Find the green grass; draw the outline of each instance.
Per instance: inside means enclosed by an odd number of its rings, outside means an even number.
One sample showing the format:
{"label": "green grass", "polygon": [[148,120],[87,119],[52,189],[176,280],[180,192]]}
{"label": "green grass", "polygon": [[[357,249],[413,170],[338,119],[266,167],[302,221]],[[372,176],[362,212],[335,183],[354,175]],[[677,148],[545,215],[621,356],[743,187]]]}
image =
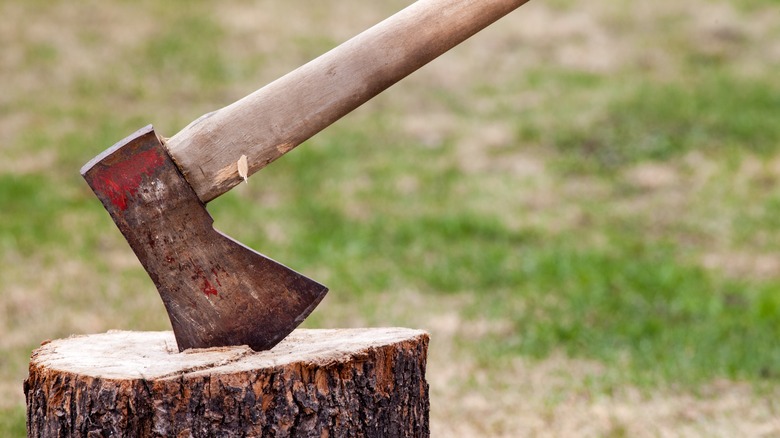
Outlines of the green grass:
{"label": "green grass", "polygon": [[[295,259],[300,269],[325,270],[333,293],[349,296],[375,296],[410,287],[428,294],[474,294],[476,301],[462,311],[467,317],[513,321],[514,335],[479,340],[475,346],[486,362],[519,354],[542,358],[561,350],[571,356],[599,360],[619,370],[632,383],[652,386],[663,382],[689,386],[720,378],[761,382],[777,380],[780,369],[780,351],[768,347],[780,333],[779,281],[773,280],[760,282],[725,278],[700,267],[683,241],[677,241],[674,235],[688,232],[683,224],[673,224],[665,237],[642,234],[653,225],[639,215],[611,216],[622,200],[638,195],[599,171],[598,175],[615,188],[602,202],[568,199],[591,211],[590,225],[557,234],[537,227],[514,229],[503,223],[499,215],[472,212],[467,205],[452,209],[463,198],[460,189],[466,176],[452,167],[442,166],[433,174],[429,166],[448,154],[447,150],[414,151],[421,159],[401,165],[388,159],[384,140],[368,149],[364,133],[371,132],[383,140],[390,129],[379,124],[358,132],[335,130],[339,145],[316,142],[304,146],[246,187],[243,196],[224,197],[211,206],[218,223],[234,227],[246,217],[261,217],[282,222],[292,237],[280,244],[265,238],[262,228],[242,231],[241,239],[277,257]],[[392,190],[393,183],[401,174],[425,175],[426,171],[433,177],[410,197]],[[274,208],[247,199],[262,199],[278,187],[289,188],[298,202]],[[356,218],[348,213],[350,201],[360,204],[365,211]],[[607,239],[600,246],[587,245],[589,235]],[[355,180],[361,180],[359,191],[343,192]],[[359,165],[343,158],[361,155]],[[742,153],[753,153],[751,147],[743,147]]]}
{"label": "green grass", "polygon": [[0,435],[7,437],[26,437],[26,416],[24,408],[15,408],[13,409],[0,410]]}
{"label": "green grass", "polygon": [[[778,249],[780,161],[780,94],[773,63],[742,71],[743,51],[727,52],[716,60],[702,58],[688,18],[678,16],[664,36],[637,28],[625,9],[600,13],[619,37],[665,48],[669,65],[649,68],[628,64],[603,72],[557,65],[549,56],[547,43],[494,33],[496,56],[511,59],[520,38],[538,60],[507,71],[473,66],[467,50],[449,55],[462,80],[451,84],[427,69],[309,141],[208,206],[219,229],[330,286],[327,302],[306,323],[309,327],[363,325],[412,325],[433,330],[433,342],[451,342],[450,357],[431,357],[432,366],[474,357],[481,371],[500,382],[508,364],[519,357],[538,363],[557,355],[595,361],[605,368],[593,392],[632,387],[692,391],[722,379],[777,388],[780,381],[780,272],[708,268],[703,260],[711,254],[773,257]],[[169,327],[157,295],[111,221],[78,174],[79,166],[113,143],[151,121],[165,134],[255,88],[264,70],[290,60],[307,59],[335,44],[341,37],[309,25],[310,34],[280,36],[288,45],[257,45],[216,17],[217,3],[140,2],[144,16],[155,23],[138,31],[137,40],[100,59],[100,68],[78,70],[58,36],[33,37],[18,29],[19,39],[3,43],[23,48],[13,65],[0,64],[0,117],[3,161],[0,176],[0,326],[3,330],[0,378],[18,396],[30,351],[46,338],[113,329],[154,330]],[[90,30],[62,22],[86,55],[112,52],[111,29]],[[24,410],[0,404],[0,436],[24,436]],[[638,182],[633,172],[644,167],[659,168],[675,176],[668,183]],[[63,11],[30,2],[24,16],[58,22]],[[452,311],[460,323],[450,341],[433,320]],[[484,126],[506,127],[509,137],[494,144],[482,137]],[[432,143],[407,126],[410,119],[432,122],[426,133],[442,140]],[[753,1],[738,14],[778,9],[775,3]],[[552,11],[574,11],[577,4],[559,0]],[[504,328],[469,333],[472,322]],[[8,84],[33,81],[35,93]],[[319,20],[331,19],[326,8],[311,13]],[[128,4],[103,5],[121,12]]]}
{"label": "green grass", "polygon": [[710,74],[701,74],[675,83],[639,82],[611,101],[603,113],[586,126],[562,127],[553,134],[556,147],[579,166],[594,166],[601,169],[613,169],[647,160],[672,160],[690,151],[711,152],[755,153],[767,156],[776,152],[780,143],[780,125],[774,121],[780,107],[780,89],[774,80],[741,79]]}
{"label": "green grass", "polygon": [[213,20],[202,12],[191,11],[166,24],[160,34],[151,39],[138,58],[139,68],[149,67],[148,75],[166,77],[186,81],[190,80],[200,88],[210,86],[218,86],[227,82],[230,64],[222,58],[219,48],[219,44],[223,31]]}
{"label": "green grass", "polygon": [[607,250],[578,249],[565,242],[548,241],[545,245],[518,252],[513,288],[495,296],[481,294],[478,306],[470,309],[472,317],[504,318],[513,321],[516,332],[512,337],[495,339],[480,346],[488,361],[497,354],[512,356],[520,354],[542,358],[560,350],[571,356],[599,360],[627,373],[630,379],[640,384],[657,385],[660,381],[693,386],[717,378],[756,381],[775,381],[780,370],[780,352],[770,347],[780,334],[780,312],[777,283],[753,284],[720,279],[698,267],[678,262],[673,248],[636,242],[634,246],[624,247],[625,241]]}

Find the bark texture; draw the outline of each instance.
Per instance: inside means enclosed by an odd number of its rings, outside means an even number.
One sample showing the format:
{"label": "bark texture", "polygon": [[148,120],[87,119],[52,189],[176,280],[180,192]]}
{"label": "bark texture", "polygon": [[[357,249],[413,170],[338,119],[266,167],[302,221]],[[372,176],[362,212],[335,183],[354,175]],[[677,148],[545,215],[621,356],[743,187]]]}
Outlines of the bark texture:
{"label": "bark texture", "polygon": [[248,436],[289,437],[429,437],[429,408],[428,387],[425,377],[428,337],[423,331],[395,328],[312,330],[298,329],[270,351],[255,352],[246,347],[218,348],[178,352],[172,332],[117,332],[68,338],[47,343],[32,353],[29,376],[24,385],[27,400],[28,436],[87,437],[115,436],[238,437]]}

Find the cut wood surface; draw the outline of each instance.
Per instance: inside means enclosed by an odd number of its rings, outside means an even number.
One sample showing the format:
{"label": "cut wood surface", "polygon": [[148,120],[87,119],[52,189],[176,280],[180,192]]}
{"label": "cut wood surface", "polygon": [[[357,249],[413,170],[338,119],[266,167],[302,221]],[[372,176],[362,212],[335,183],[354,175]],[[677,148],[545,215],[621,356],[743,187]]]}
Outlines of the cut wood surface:
{"label": "cut wood surface", "polygon": [[318,330],[298,329],[270,351],[255,352],[245,346],[178,351],[172,332],[138,332],[116,331],[52,341],[34,351],[30,364],[30,374],[25,383],[29,436],[340,436],[393,437],[428,436],[428,386],[425,379],[428,337],[424,331],[400,328]]}

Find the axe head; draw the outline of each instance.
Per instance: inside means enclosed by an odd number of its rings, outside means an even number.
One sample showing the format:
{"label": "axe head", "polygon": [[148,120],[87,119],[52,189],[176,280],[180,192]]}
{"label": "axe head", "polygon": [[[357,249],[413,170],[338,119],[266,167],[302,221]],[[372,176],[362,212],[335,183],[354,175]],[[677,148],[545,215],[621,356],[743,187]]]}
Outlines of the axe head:
{"label": "axe head", "polygon": [[311,312],[326,294],[327,288],[258,253],[213,229],[213,220],[202,202],[180,172],[151,126],[147,126],[111,147],[85,165],[80,172],[110,214],[155,284],[166,307],[180,351],[187,349],[234,345],[247,345],[256,351],[270,349],[296,328]]}

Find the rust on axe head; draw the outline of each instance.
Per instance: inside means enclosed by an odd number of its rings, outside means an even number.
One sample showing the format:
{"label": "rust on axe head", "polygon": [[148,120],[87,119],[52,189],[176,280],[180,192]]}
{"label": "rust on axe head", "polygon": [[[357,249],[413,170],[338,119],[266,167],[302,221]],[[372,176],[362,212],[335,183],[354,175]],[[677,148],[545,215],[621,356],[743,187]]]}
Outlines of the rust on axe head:
{"label": "rust on axe head", "polygon": [[187,349],[246,344],[255,350],[271,349],[306,318],[326,294],[327,288],[244,246],[214,229],[212,217],[172,160],[152,127],[147,126],[121,141],[93,159],[82,168],[81,173],[110,214],[156,285],[168,312],[180,351]]}

